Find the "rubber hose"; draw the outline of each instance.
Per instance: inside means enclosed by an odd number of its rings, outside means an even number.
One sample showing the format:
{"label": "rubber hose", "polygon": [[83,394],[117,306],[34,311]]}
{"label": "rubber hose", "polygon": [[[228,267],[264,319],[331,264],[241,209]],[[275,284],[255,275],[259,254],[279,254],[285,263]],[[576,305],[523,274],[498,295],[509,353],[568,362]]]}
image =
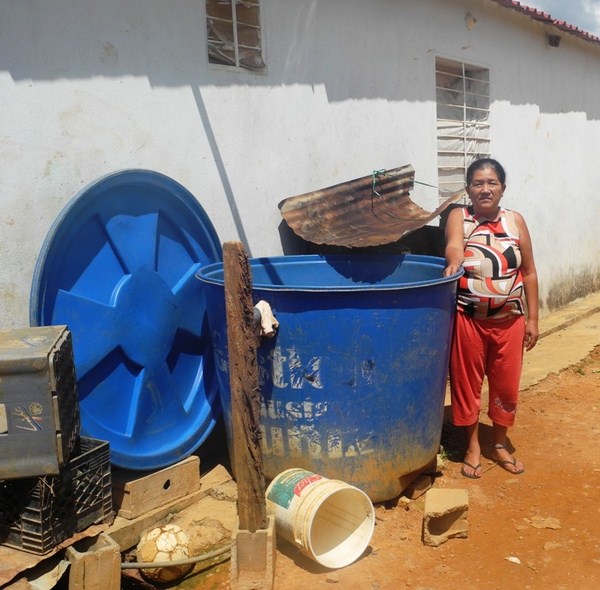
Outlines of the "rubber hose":
{"label": "rubber hose", "polygon": [[129,562],[121,563],[121,569],[154,569],[164,567],[183,565],[194,564],[203,561],[208,560],[228,552],[230,552],[230,547],[224,547],[201,555],[179,560],[156,562]]}

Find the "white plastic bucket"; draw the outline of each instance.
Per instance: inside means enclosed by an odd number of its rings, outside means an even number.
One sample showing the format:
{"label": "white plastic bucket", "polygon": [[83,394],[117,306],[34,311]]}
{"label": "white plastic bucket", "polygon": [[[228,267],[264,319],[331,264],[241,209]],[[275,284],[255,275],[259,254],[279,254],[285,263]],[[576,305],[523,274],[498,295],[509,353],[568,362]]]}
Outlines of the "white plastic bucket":
{"label": "white plastic bucket", "polygon": [[329,479],[317,474],[298,468],[293,468],[282,472],[272,480],[266,491],[266,502],[267,512],[275,517],[276,533],[294,544],[307,556],[323,566],[330,568],[339,568],[347,566],[360,557],[370,542],[375,524],[373,504],[365,492],[340,480]]}

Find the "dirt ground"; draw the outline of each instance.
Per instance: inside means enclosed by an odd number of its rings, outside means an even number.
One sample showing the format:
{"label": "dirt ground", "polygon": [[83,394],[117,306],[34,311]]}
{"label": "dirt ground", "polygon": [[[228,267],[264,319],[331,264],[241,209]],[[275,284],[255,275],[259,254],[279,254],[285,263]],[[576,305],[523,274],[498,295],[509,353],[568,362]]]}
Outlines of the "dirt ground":
{"label": "dirt ground", "polygon": [[[468,539],[452,539],[435,548],[422,544],[423,496],[409,502],[407,509],[401,501],[376,505],[376,527],[370,546],[362,557],[352,565],[338,570],[327,570],[305,557],[290,544],[278,543],[275,590],[290,590],[335,587],[346,590],[393,590],[406,587],[412,590],[513,589],[590,590],[600,587],[600,345],[583,360],[545,378],[536,384],[523,389],[516,427],[509,432],[514,452],[525,464],[526,472],[518,477],[507,473],[490,459],[491,426],[486,417],[482,419],[482,440],[485,447],[482,462],[484,472],[481,480],[469,480],[460,475],[463,446],[462,434],[449,424],[444,425],[442,440],[446,460],[433,485],[440,488],[469,490]],[[229,563],[225,562],[199,579],[194,576],[178,588],[204,590],[224,590],[228,587]]]}

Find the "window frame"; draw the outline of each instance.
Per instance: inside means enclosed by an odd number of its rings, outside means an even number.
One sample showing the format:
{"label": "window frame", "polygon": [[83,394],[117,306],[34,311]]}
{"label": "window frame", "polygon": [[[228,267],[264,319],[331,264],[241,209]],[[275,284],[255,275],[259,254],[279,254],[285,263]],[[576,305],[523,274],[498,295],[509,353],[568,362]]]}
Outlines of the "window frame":
{"label": "window frame", "polygon": [[[210,46],[211,42],[210,25],[210,20],[225,22],[231,22],[227,19],[223,19],[216,16],[209,15],[207,4],[209,0],[205,0],[205,16],[207,37],[206,41],[208,66],[212,69],[231,72],[243,72],[258,75],[262,75],[266,74],[266,68],[263,19],[263,7],[260,0],[231,0],[231,20],[233,36],[232,43],[235,62],[231,64],[211,62]],[[239,42],[239,25],[237,13],[237,4],[250,4],[255,5],[258,12],[258,24],[242,23],[243,25],[256,28],[259,46],[247,46]],[[240,49],[244,48],[257,51],[263,63],[262,67],[253,68],[243,64],[240,58]]]}
{"label": "window frame", "polygon": [[[456,192],[464,188],[466,171],[471,162],[480,157],[490,157],[491,133],[491,90],[490,69],[485,66],[440,56],[435,56],[436,127],[436,149],[439,191]],[[459,149],[452,149],[451,143],[460,143]],[[454,112],[462,117],[448,115]],[[440,203],[445,199],[440,196]],[[453,158],[456,163],[450,164]]]}

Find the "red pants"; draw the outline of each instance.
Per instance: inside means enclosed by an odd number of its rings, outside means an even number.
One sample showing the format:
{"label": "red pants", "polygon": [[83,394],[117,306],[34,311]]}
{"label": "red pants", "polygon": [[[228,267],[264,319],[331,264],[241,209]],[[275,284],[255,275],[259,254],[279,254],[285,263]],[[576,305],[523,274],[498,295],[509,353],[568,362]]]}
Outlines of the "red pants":
{"label": "red pants", "polygon": [[450,361],[450,379],[453,421],[456,426],[468,426],[478,421],[481,405],[481,392],[484,376],[487,376],[489,389],[489,404],[488,415],[493,422],[508,427],[514,424],[518,398],[524,346],[525,322],[524,315],[499,321],[489,320],[475,320],[459,311],[456,315]]}

